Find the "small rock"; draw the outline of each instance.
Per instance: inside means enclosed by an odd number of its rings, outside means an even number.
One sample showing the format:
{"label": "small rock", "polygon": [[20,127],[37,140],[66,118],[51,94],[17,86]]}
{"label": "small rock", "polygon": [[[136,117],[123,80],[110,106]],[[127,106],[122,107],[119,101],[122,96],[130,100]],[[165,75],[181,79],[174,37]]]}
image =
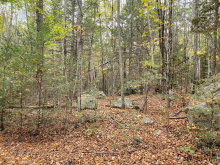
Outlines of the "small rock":
{"label": "small rock", "polygon": [[143,142],[141,138],[138,137],[134,137],[133,139],[136,144],[139,144]]}
{"label": "small rock", "polygon": [[161,132],[161,130],[155,130],[154,133],[155,135],[159,135]]}
{"label": "small rock", "polygon": [[142,117],[142,122],[148,124],[149,123],[153,123],[153,120],[149,119],[151,118],[145,117],[143,119]]}

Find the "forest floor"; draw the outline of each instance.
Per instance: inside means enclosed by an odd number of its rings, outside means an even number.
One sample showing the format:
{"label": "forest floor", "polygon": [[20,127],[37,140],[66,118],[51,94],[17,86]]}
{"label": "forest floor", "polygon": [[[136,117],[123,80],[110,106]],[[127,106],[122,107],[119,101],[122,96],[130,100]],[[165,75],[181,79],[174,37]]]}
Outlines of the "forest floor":
{"label": "forest floor", "polygon": [[[166,119],[170,116],[172,116],[182,108],[182,103],[180,99],[171,102],[171,107],[168,111],[166,107],[166,100],[162,100],[160,95],[150,95],[148,97],[148,101],[146,113],[135,110],[128,107],[124,110],[116,108],[112,108],[105,106],[110,104],[111,96],[104,99],[99,99],[98,110],[91,113],[91,111],[85,111],[80,113],[73,111],[71,115],[64,110],[60,111],[56,117],[56,122],[50,122],[40,125],[39,131],[30,131],[28,124],[23,123],[22,127],[9,128],[0,133],[0,164],[61,164],[65,165],[76,164],[126,164],[130,165],[135,164],[179,164],[183,165],[192,164],[212,165],[209,161],[210,157],[204,154],[203,149],[198,149],[196,145],[196,134],[192,131],[188,125],[187,119]],[[125,96],[131,100],[138,100],[135,102],[141,106],[144,102],[144,95],[136,95]],[[150,118],[155,122],[149,124],[141,123],[142,118],[146,116]],[[177,116],[185,116],[183,111]],[[154,134],[156,129],[160,133]],[[11,125],[6,123],[6,128]],[[139,143],[134,139],[139,139]]]}

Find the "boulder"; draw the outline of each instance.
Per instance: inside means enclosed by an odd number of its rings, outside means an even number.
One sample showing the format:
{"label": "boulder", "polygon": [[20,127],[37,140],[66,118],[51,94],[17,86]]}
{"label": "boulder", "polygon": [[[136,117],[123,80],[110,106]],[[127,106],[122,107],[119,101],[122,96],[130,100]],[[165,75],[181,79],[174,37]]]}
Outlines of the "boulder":
{"label": "boulder", "polygon": [[[220,79],[220,73],[215,76],[212,77],[199,86],[196,92],[191,98],[188,106],[185,110],[189,123],[197,125],[201,129],[213,131],[219,131],[220,129],[220,82],[219,77]],[[220,145],[219,141],[220,137],[219,135],[214,137],[216,140],[216,145]]]}
{"label": "boulder", "polygon": [[[97,99],[93,96],[88,94],[85,94],[81,96],[81,108],[82,110],[87,109],[93,109],[93,110],[97,109],[97,103],[98,103]],[[78,96],[78,102],[80,98]]]}
{"label": "boulder", "polygon": [[[121,107],[122,102],[121,99],[122,98],[118,98],[116,102],[115,101],[114,106]],[[134,103],[127,98],[124,98],[125,104],[125,105],[130,106],[134,105],[132,104]]]}
{"label": "boulder", "polygon": [[103,91],[99,91],[96,95],[96,97],[101,98],[106,97],[105,93]]}
{"label": "boulder", "polygon": [[169,95],[170,101],[172,101],[178,98],[178,97],[173,91],[169,90]]}
{"label": "boulder", "polygon": [[143,119],[142,117],[142,122],[148,124],[149,123],[153,123],[153,119],[152,121],[149,117],[144,117]]}

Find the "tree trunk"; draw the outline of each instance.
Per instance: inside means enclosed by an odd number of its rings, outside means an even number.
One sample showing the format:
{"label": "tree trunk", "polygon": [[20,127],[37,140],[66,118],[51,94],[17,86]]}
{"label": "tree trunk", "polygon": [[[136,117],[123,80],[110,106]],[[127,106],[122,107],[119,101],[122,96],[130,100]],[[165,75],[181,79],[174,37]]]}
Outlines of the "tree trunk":
{"label": "tree trunk", "polygon": [[124,97],[124,84],[123,69],[122,59],[121,46],[121,41],[120,26],[120,0],[117,0],[117,18],[118,34],[118,38],[119,54],[119,67],[120,75],[121,91],[121,96],[122,104],[121,108],[123,109],[125,108]]}
{"label": "tree trunk", "polygon": [[[159,28],[160,26],[159,33],[159,44],[161,53],[162,63],[161,71],[162,77],[166,77],[165,76],[165,71],[166,61],[166,57],[167,51],[166,53],[165,38],[164,32],[165,28],[164,22],[165,14],[165,10],[162,10],[162,5],[160,0],[158,3],[158,0],[157,1],[157,10],[158,16],[161,22],[160,24],[159,22]],[[165,81],[167,81],[163,78],[162,82],[163,94],[165,91]],[[166,1],[165,0],[164,5],[166,5]]]}
{"label": "tree trunk", "polygon": [[[73,67],[74,61],[74,57],[76,60],[75,49],[75,33],[74,29],[72,29],[71,42],[71,46],[70,61],[69,72],[69,76],[71,84],[73,83],[74,75]],[[76,26],[75,25],[75,0],[73,0],[71,4],[72,4],[72,27]],[[74,89],[70,89],[69,92],[70,105],[72,108],[73,104],[73,93],[76,92],[72,90]],[[70,88],[73,88],[73,86],[72,84]]]}
{"label": "tree trunk", "polygon": [[[47,94],[44,92],[42,92],[42,89],[43,87],[46,92],[45,78],[43,77],[44,73],[43,71],[44,65],[44,41],[40,38],[42,38],[42,34],[40,34],[42,30],[43,22],[43,0],[40,0],[36,2],[37,9],[36,13],[37,17],[36,22],[37,24],[38,46],[37,50],[41,56],[41,62],[38,67],[37,73],[36,74],[36,78],[38,78],[38,94],[39,98],[38,103],[40,108],[42,101],[42,93]],[[45,98],[46,100],[46,97]]]}
{"label": "tree trunk", "polygon": [[[61,64],[62,62],[61,66],[62,76],[65,76],[65,64],[66,50],[66,41],[65,37],[61,39],[61,46],[62,50],[61,57]],[[65,29],[66,15],[67,1],[68,0],[64,0],[64,5],[63,9],[64,7],[63,14],[63,24],[64,32],[65,34]]]}
{"label": "tree trunk", "polygon": [[[133,45],[133,7],[131,10],[131,16],[130,21],[131,19],[130,26],[130,41],[129,56],[129,67],[128,65],[129,69],[129,76],[131,76],[132,69],[131,65],[132,61]],[[133,0],[131,0],[131,8],[133,5]]]}
{"label": "tree trunk", "polygon": [[[199,26],[195,25],[194,32],[194,49],[193,64],[193,89],[192,93],[194,94],[196,89],[195,90],[197,83],[197,74],[196,76],[197,70],[197,59],[198,43],[198,35],[197,31],[198,27]],[[198,19],[198,0],[194,0],[194,19]]]}
{"label": "tree trunk", "polygon": [[[106,1],[104,1],[105,5],[104,4],[105,8],[105,18],[106,22],[105,20],[106,30],[106,36],[109,42],[108,41],[108,45],[109,53],[112,60],[113,57],[111,49],[111,43],[109,39],[109,34],[108,25],[107,16]],[[108,69],[108,72],[106,77],[108,78],[107,87],[108,85],[108,91],[107,92],[109,97],[110,95],[110,81],[109,74],[110,70]],[[105,55],[106,60],[107,62],[107,58]],[[108,64],[107,65],[107,69],[108,67],[109,68]]]}
{"label": "tree trunk", "polygon": [[216,60],[217,44],[217,37],[218,23],[219,19],[218,18],[218,9],[219,7],[218,2],[219,4],[218,0],[214,0],[216,1],[215,4],[216,5],[215,10],[215,21],[213,39],[213,60],[212,64],[213,62],[212,69],[212,75],[215,75],[216,73]]}
{"label": "tree trunk", "polygon": [[102,62],[101,60],[102,64],[102,91],[105,92],[105,86],[104,71],[104,64],[103,66],[104,60],[104,56],[103,51],[104,53],[103,47],[102,32],[102,25],[100,16],[99,14],[100,28],[100,42],[101,48]]}
{"label": "tree trunk", "polygon": [[210,64],[210,48],[211,38],[209,35],[208,40],[208,68],[207,79],[209,79],[210,75],[210,71],[211,73],[210,69],[211,71],[210,67],[211,69]]}
{"label": "tree trunk", "polygon": [[81,111],[81,92],[82,86],[81,82],[82,77],[81,73],[82,65],[82,40],[81,36],[82,37],[81,33],[82,29],[82,0],[78,0],[78,6],[77,25],[78,23],[77,32],[77,78],[78,76],[77,80],[78,86],[77,84],[78,90],[78,111]]}
{"label": "tree trunk", "polygon": [[172,33],[172,10],[173,0],[170,0],[169,3],[169,31],[168,46],[168,52],[167,56],[168,54],[167,63],[167,68],[166,81],[166,85],[167,101],[167,108],[171,107],[170,106],[169,90],[170,83],[169,85],[170,79],[170,67],[171,63],[172,47],[172,36],[173,38]]}

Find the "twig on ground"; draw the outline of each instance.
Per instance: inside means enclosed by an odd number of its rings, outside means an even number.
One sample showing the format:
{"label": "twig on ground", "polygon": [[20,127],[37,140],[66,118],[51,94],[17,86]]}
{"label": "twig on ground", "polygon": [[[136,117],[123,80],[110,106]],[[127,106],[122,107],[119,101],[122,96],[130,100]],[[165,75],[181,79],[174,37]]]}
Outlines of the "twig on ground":
{"label": "twig on ground", "polygon": [[169,117],[171,118],[167,118],[170,119],[184,119],[188,117]]}

